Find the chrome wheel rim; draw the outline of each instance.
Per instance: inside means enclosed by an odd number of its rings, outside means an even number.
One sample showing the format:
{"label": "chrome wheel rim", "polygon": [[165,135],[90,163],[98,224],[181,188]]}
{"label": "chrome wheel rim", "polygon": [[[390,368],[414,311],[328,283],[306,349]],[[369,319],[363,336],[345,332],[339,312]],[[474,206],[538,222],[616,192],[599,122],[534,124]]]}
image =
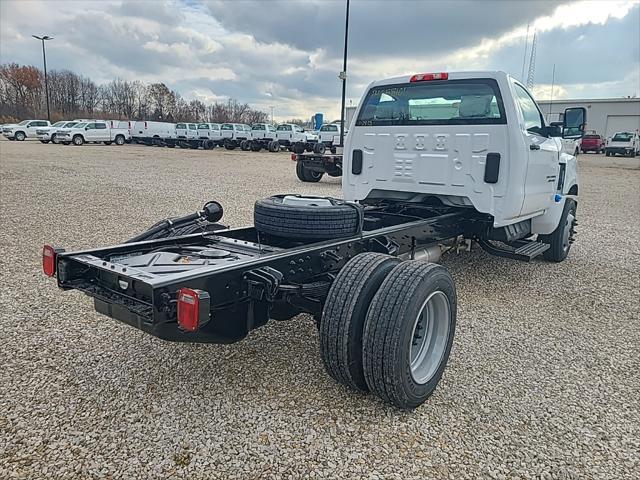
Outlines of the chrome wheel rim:
{"label": "chrome wheel rim", "polygon": [[430,294],[421,307],[413,326],[409,355],[411,374],[414,381],[419,384],[425,384],[433,377],[441,363],[445,353],[448,340],[451,317],[451,310],[448,298],[442,291],[437,291]]}

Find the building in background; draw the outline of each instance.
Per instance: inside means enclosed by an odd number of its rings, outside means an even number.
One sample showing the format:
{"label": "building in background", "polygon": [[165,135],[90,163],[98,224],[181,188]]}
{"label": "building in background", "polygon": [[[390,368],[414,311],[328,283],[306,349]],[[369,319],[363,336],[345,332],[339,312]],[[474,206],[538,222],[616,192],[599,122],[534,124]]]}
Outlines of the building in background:
{"label": "building in background", "polygon": [[594,130],[599,134],[607,138],[620,131],[640,131],[640,98],[611,98],[609,99],[579,99],[575,100],[561,99],[551,102],[547,100],[539,101],[538,104],[548,122],[562,121],[562,114],[566,108],[577,107],[585,107],[587,111],[587,125],[586,130]]}

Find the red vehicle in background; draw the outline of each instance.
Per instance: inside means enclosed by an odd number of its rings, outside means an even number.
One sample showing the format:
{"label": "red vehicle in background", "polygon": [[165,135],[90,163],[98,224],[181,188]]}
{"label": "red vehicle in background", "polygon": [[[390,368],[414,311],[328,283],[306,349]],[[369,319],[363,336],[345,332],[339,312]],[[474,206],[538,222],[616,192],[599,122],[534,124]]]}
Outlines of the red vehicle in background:
{"label": "red vehicle in background", "polygon": [[604,152],[605,144],[605,139],[601,136],[595,132],[591,132],[584,135],[581,141],[581,149],[582,153],[586,153],[592,151],[599,154]]}

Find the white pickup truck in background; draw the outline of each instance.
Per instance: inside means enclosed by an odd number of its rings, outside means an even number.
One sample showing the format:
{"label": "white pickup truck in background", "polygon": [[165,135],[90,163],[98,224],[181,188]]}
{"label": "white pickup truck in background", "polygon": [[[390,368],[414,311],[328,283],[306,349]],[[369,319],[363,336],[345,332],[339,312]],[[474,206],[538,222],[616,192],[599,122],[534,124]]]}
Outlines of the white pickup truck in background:
{"label": "white pickup truck in background", "polygon": [[180,139],[191,140],[198,138],[198,125],[193,123],[177,123],[175,126],[175,134],[176,138]]}
{"label": "white pickup truck in background", "polygon": [[3,136],[10,140],[23,141],[26,139],[33,139],[37,138],[37,133],[38,128],[48,127],[52,126],[49,121],[39,120],[24,120],[17,124],[9,124],[3,126],[2,131]]}
{"label": "white pickup truck in background", "polygon": [[224,147],[229,150],[232,150],[239,147],[243,150],[249,150],[249,142],[252,138],[252,133],[251,126],[246,124],[230,123],[225,123],[221,125],[221,134]]}
{"label": "white pickup truck in background", "polygon": [[605,147],[605,156],[614,156],[618,154],[625,156],[634,157],[640,154],[640,138],[638,132],[616,132],[611,138],[607,140]]}
{"label": "white pickup truck in background", "polygon": [[91,121],[78,123],[70,128],[63,129],[57,133],[58,141],[66,145],[72,143],[78,146],[88,143],[103,143],[107,145],[114,143],[117,145],[123,145],[130,137],[129,129],[125,126],[122,128],[113,128],[110,121]]}
{"label": "white pickup truck in background", "polygon": [[61,121],[56,123],[49,127],[41,127],[36,130],[36,135],[40,142],[46,144],[50,142],[54,143],[58,143],[57,138],[57,132],[62,129],[71,127],[83,120],[74,120],[72,121]]}
{"label": "white pickup truck in background", "polygon": [[197,138],[203,140],[209,139],[217,143],[221,141],[222,137],[220,128],[220,124],[214,123],[202,123],[197,125]]}
{"label": "white pickup truck in background", "polygon": [[311,152],[318,140],[318,135],[312,132],[306,130],[300,126],[295,124],[289,124],[285,123],[277,126],[276,134],[276,138],[280,144],[282,146],[293,152],[298,153]]}

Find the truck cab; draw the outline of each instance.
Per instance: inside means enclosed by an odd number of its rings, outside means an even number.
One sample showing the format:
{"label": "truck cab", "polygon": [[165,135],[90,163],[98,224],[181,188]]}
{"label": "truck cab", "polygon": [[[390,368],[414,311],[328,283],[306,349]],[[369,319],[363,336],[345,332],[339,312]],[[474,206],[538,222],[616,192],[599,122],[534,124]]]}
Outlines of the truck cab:
{"label": "truck cab", "polygon": [[276,128],[274,125],[266,123],[257,123],[251,125],[252,135],[253,140],[267,140],[271,141],[276,139]]}
{"label": "truck cab", "polygon": [[221,138],[220,124],[214,123],[202,123],[198,125],[197,130],[197,134],[198,138],[203,140],[210,139],[216,141],[220,140]]}
{"label": "truck cab", "polygon": [[586,113],[584,108],[566,109],[562,128],[547,125],[539,107],[525,86],[505,72],[487,72],[429,73],[390,78],[370,84],[355,114],[355,120],[345,142],[343,177],[343,192],[347,200],[366,203],[383,199],[399,199],[419,202],[435,201],[445,205],[472,209],[491,216],[494,228],[510,228],[521,232],[518,236],[551,234],[559,226],[567,197],[577,203],[578,182],[575,156],[563,152],[562,139],[577,139],[583,135]]}

